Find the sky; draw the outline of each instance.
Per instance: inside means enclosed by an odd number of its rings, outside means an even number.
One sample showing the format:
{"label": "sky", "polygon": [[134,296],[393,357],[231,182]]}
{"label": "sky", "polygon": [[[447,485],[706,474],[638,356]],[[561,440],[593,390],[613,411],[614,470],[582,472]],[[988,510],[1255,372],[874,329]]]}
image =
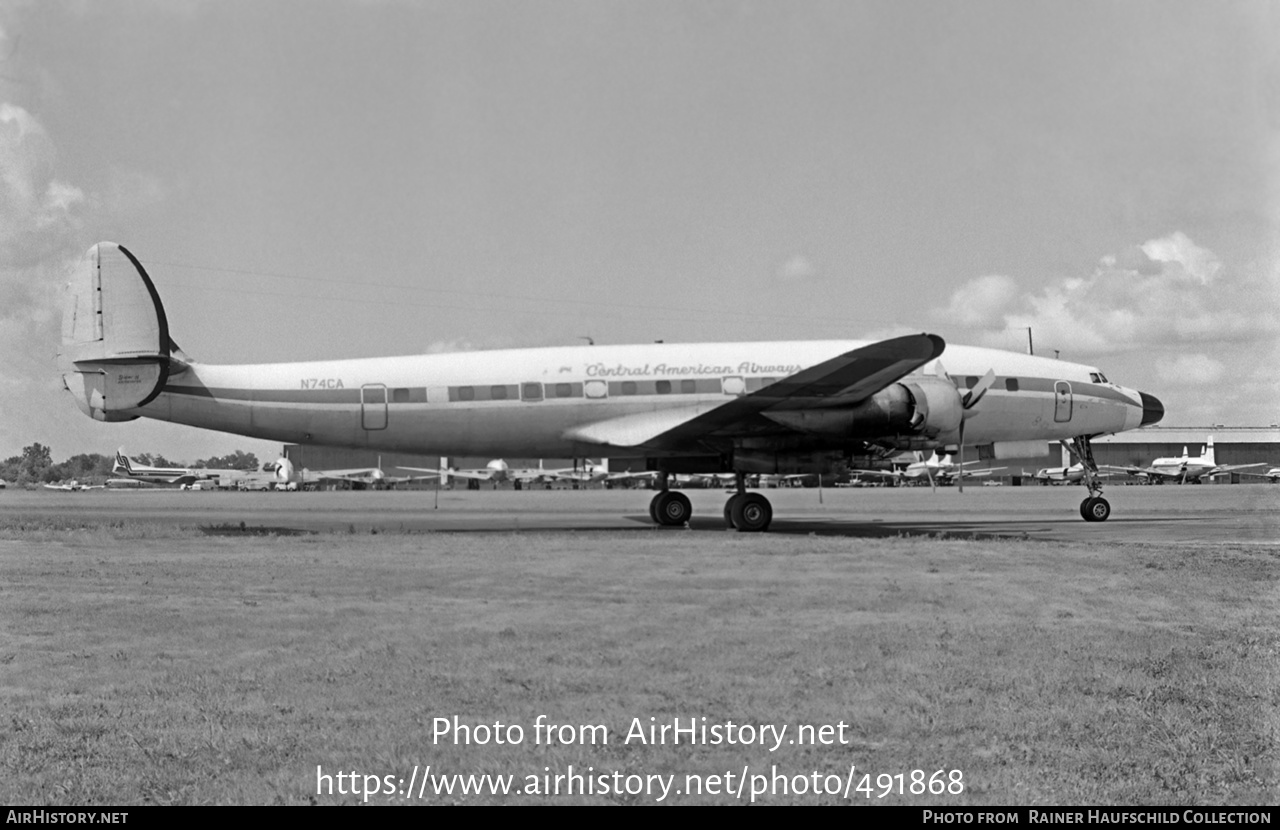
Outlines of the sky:
{"label": "sky", "polygon": [[148,268],[166,308],[173,338],[193,360],[210,363],[268,362],[548,345],[842,338],[863,339],[930,330],[953,342],[1025,351],[1030,327],[1037,353],[1099,366],[1113,381],[1160,397],[1170,426],[1280,423],[1280,6],[1268,2],[676,2],[425,2],[238,0],[7,0],[0,15],[0,459],[37,440],[56,458],[125,448],[187,461],[241,449],[274,458],[277,444],[145,420],[105,425],[82,416],[56,376],[62,290],[70,266],[101,239],[125,244]]}

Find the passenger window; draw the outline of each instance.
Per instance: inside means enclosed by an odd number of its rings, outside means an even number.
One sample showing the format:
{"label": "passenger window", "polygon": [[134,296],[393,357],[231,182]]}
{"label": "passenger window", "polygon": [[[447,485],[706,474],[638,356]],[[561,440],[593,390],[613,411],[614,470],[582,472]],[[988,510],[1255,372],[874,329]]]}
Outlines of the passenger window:
{"label": "passenger window", "polygon": [[458,388],[458,398],[462,401],[473,401],[475,398],[475,391],[473,386],[462,386]]}
{"label": "passenger window", "polygon": [[555,386],[555,396],[561,398],[566,398],[571,396],[572,392],[572,386],[568,383],[557,383]]}
{"label": "passenger window", "polygon": [[1005,384],[1007,391],[1014,392],[1019,391],[1019,384],[1017,378],[1009,377],[1011,378],[1006,378]]}
{"label": "passenger window", "polygon": [[671,382],[668,380],[660,380],[656,382],[656,392],[659,394],[671,394]]}
{"label": "passenger window", "polygon": [[681,394],[692,394],[696,392],[696,381],[692,379],[681,380]]}
{"label": "passenger window", "polygon": [[602,380],[590,380],[585,382],[585,392],[587,398],[598,399],[607,397],[608,391],[608,387],[606,382]]}
{"label": "passenger window", "polygon": [[975,376],[967,376],[965,379],[966,388],[971,389],[975,388],[979,380],[979,378]]}
{"label": "passenger window", "polygon": [[505,385],[492,385],[490,391],[492,400],[506,400],[508,395],[507,389]]}
{"label": "passenger window", "polygon": [[396,403],[407,403],[410,399],[410,394],[408,388],[397,388],[393,390],[393,395],[392,400]]}
{"label": "passenger window", "polygon": [[523,383],[521,392],[523,400],[528,401],[538,401],[542,400],[542,384],[538,383]]}

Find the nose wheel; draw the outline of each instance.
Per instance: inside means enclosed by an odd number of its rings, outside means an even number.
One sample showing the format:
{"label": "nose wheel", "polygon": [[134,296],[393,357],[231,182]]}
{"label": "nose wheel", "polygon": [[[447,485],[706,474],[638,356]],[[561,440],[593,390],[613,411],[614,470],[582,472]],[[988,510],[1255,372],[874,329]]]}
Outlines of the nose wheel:
{"label": "nose wheel", "polygon": [[1099,522],[1104,521],[1109,517],[1111,510],[1110,506],[1106,499],[1100,496],[1091,496],[1083,501],[1080,506],[1080,513],[1086,522]]}

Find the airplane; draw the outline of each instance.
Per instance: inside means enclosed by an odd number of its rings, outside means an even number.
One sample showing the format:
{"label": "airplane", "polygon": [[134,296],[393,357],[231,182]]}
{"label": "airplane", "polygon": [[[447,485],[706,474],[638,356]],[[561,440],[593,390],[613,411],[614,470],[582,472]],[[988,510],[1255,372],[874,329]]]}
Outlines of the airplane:
{"label": "airplane", "polygon": [[108,423],[144,417],[269,440],[439,455],[511,455],[531,457],[641,456],[659,476],[649,515],[659,526],[685,526],[693,513],[688,497],[667,487],[671,473],[734,473],[736,492],[725,502],[726,525],[743,532],[765,532],[773,519],[772,505],[761,492],[746,493],[746,476],[758,474],[833,474],[897,450],[963,452],[965,447],[983,447],[992,458],[1014,457],[1045,440],[1068,440],[1086,467],[1089,493],[1079,510],[1086,521],[1105,521],[1109,514],[1090,440],[1162,420],[1164,405],[1152,395],[1111,383],[1096,366],[984,348],[949,345],[937,334],[922,333],[872,342],[856,340],[576,346],[271,364],[219,365],[196,362],[174,343],[160,296],[141,262],[123,246],[105,241],[92,246],[73,271],[66,298],[59,368],[64,386],[87,417]]}
{"label": "airplane", "polygon": [[1064,483],[1071,484],[1077,483],[1083,480],[1085,476],[1085,470],[1082,462],[1067,467],[1043,468],[1034,473],[1031,478],[1043,484],[1060,484]]}
{"label": "airplane", "polygon": [[957,463],[951,453],[942,454],[936,450],[927,460],[919,451],[914,454],[915,460],[907,464],[906,468],[892,470],[860,469],[849,470],[850,474],[879,476],[889,479],[896,479],[899,484],[916,484],[927,480],[932,484],[941,484],[945,485],[968,478],[982,478],[1007,468],[1003,467],[985,468],[981,470],[964,470],[965,466],[981,463],[975,460]]}
{"label": "airplane", "polygon": [[[286,457],[280,457],[276,461],[264,463],[261,472],[271,474],[271,490],[296,490],[302,487],[323,485],[327,483],[342,482],[360,489],[380,490],[393,488],[397,485],[422,478],[429,478],[435,476],[389,476],[381,469],[381,456],[376,467],[337,469],[312,471],[307,468],[297,469],[292,461]],[[240,473],[241,478],[246,474]]]}
{"label": "airplane", "polygon": [[556,477],[557,472],[568,472],[568,470],[555,471],[545,470],[540,467],[536,469],[522,468],[511,468],[504,459],[492,459],[484,468],[474,469],[459,469],[444,467],[434,469],[404,466],[399,466],[398,469],[420,472],[425,474],[419,478],[439,477],[443,483],[447,483],[450,477],[480,482],[490,482],[495,484],[504,482],[531,483],[549,480]]}
{"label": "airplane", "polygon": [[143,483],[178,486],[189,486],[197,481],[215,479],[225,476],[242,475],[244,471],[234,470],[170,467],[159,467],[142,464],[129,458],[121,447],[117,451],[112,469],[113,474],[121,479],[133,479]]}
{"label": "airplane", "polygon": [[1272,467],[1265,472],[1242,472],[1241,475],[1266,478],[1273,484],[1280,482],[1280,466]]}
{"label": "airplane", "polygon": [[1265,461],[1247,464],[1227,465],[1216,465],[1213,436],[1208,436],[1206,446],[1202,447],[1200,456],[1193,457],[1189,456],[1185,445],[1181,457],[1156,458],[1149,467],[1141,468],[1135,466],[1123,467],[1106,466],[1102,469],[1114,472],[1121,472],[1154,480],[1157,484],[1169,482],[1200,484],[1205,477],[1213,477],[1240,470],[1267,465]]}
{"label": "airplane", "polygon": [[96,489],[104,489],[106,485],[99,485],[81,484],[76,480],[72,480],[68,483],[61,483],[55,484],[51,483],[47,483],[42,486],[46,489],[64,491],[82,491]]}

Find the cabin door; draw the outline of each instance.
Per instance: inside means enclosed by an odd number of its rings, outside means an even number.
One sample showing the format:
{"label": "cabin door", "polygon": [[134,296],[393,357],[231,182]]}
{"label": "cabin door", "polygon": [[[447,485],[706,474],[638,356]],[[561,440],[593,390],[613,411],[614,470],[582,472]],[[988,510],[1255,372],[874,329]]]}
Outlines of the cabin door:
{"label": "cabin door", "polygon": [[1069,422],[1072,416],[1073,398],[1070,384],[1065,381],[1057,381],[1055,385],[1055,400],[1054,421],[1060,423]]}
{"label": "cabin door", "polygon": [[361,404],[362,426],[365,430],[381,430],[387,427],[388,420],[387,389],[385,385],[379,384],[368,384],[361,387]]}

